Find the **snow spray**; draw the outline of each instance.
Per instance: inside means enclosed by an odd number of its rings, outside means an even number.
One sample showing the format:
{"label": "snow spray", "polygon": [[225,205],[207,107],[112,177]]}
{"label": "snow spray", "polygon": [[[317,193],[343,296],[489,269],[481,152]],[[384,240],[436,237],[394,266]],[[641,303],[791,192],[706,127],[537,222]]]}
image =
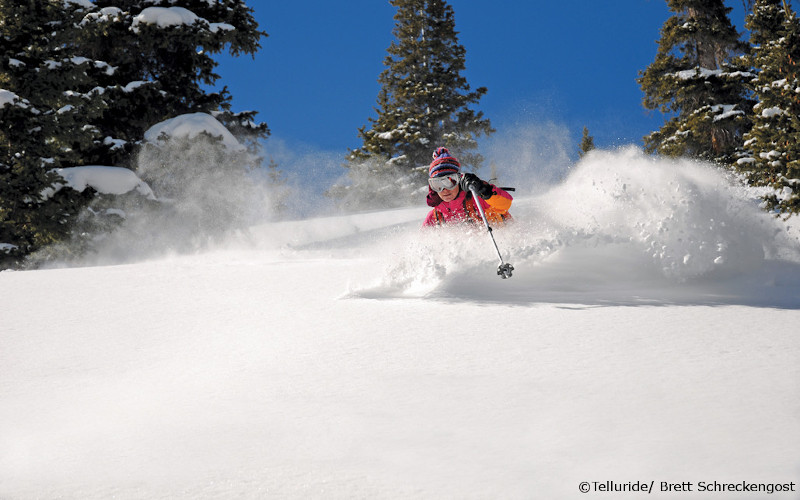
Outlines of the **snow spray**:
{"label": "snow spray", "polygon": [[736,287],[730,280],[750,280],[766,287],[773,278],[765,270],[765,266],[784,276],[794,276],[800,262],[800,241],[787,224],[760,209],[758,194],[737,181],[730,173],[706,162],[652,157],[634,146],[612,151],[593,150],[571,168],[563,180],[540,194],[516,197],[510,210],[515,221],[492,232],[497,244],[515,260],[515,281],[496,285],[480,271],[490,262],[475,233],[456,228],[419,232],[417,226],[389,241],[378,243],[387,262],[372,296],[437,296],[512,302],[555,300],[601,303],[606,299],[622,303],[635,303],[647,295],[656,303],[667,299],[697,304],[697,294],[689,298],[689,289],[714,288],[715,300],[726,294],[742,293],[747,304],[756,300],[754,287]]}

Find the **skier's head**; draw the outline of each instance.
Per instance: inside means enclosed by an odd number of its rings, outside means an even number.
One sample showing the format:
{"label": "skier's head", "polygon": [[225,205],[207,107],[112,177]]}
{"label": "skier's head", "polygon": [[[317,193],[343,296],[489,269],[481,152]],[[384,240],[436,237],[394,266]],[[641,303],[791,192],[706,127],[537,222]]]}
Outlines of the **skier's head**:
{"label": "skier's head", "polygon": [[430,189],[437,192],[442,200],[449,202],[456,198],[459,192],[459,178],[460,164],[456,158],[451,155],[445,147],[438,147],[433,154],[433,160],[429,168],[429,185]]}
{"label": "skier's head", "polygon": [[429,167],[429,178],[438,177],[460,172],[460,164],[456,158],[450,154],[447,148],[443,147],[438,147],[433,153],[433,160]]}

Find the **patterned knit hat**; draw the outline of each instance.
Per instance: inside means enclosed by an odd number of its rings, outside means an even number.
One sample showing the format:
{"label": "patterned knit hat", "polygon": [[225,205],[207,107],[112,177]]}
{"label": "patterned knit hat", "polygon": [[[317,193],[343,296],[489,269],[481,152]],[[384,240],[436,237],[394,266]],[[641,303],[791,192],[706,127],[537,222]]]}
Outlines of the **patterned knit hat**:
{"label": "patterned knit hat", "polygon": [[451,155],[445,147],[438,147],[433,153],[433,160],[429,168],[429,178],[437,177],[460,172],[460,164],[456,158]]}

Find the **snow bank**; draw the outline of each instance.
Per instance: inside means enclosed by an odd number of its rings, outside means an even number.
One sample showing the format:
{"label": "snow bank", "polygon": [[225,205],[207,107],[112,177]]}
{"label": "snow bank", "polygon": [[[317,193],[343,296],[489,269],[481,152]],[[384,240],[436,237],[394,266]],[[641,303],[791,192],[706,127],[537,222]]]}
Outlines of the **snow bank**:
{"label": "snow bank", "polygon": [[[512,211],[517,223],[495,231],[501,252],[517,267],[511,280],[497,278],[495,253],[484,230],[419,231],[427,206],[370,212],[265,224],[250,229],[250,246],[126,265],[0,273],[0,339],[0,497],[21,500],[47,498],[516,498],[576,499],[581,481],[697,481],[790,483],[798,471],[798,394],[800,339],[794,330],[800,310],[800,258],[780,257],[799,245],[777,221],[753,208],[746,192],[732,188],[718,172],[701,164],[658,160],[627,150],[589,154],[566,181],[540,196],[516,198]],[[687,498],[658,490],[653,498]],[[710,243],[727,240],[727,250]]]}
{"label": "snow bank", "polygon": [[69,187],[81,192],[88,187],[95,189],[98,193],[120,195],[135,190],[140,194],[151,200],[156,200],[155,196],[148,184],[142,180],[132,171],[126,168],[106,166],[79,166],[81,167],[60,168],[54,170],[63,177]]}
{"label": "snow bank", "polygon": [[146,131],[144,136],[146,141],[156,144],[163,143],[163,137],[169,137],[193,139],[204,132],[216,137],[221,137],[223,144],[233,150],[242,150],[246,148],[231,134],[229,130],[212,116],[208,114],[197,112],[178,116],[157,124]]}
{"label": "snow bank", "polygon": [[[235,498],[338,499],[515,499],[642,498],[638,494],[582,495],[581,481],[655,481],[655,499],[790,499],[793,494],[688,495],[657,491],[660,481],[796,484],[799,442],[800,340],[795,330],[800,310],[797,265],[775,261],[777,280],[769,287],[754,279],[768,273],[753,268],[749,285],[706,276],[715,289],[740,297],[708,300],[684,282],[673,286],[634,237],[671,212],[677,213],[666,233],[691,232],[709,237],[753,229],[747,220],[726,229],[690,229],[695,217],[681,213],[681,200],[693,200],[700,212],[715,207],[714,177],[667,162],[652,162],[638,154],[602,153],[577,165],[583,179],[572,177],[547,195],[515,201],[516,225],[495,231],[501,248],[518,268],[512,279],[500,280],[486,232],[418,231],[427,207],[302,220],[254,227],[255,247],[122,265],[0,273],[0,472],[0,499]],[[339,299],[349,283],[377,279],[382,273],[396,292],[372,290],[371,300]],[[752,304],[772,290],[783,293],[786,309],[767,299],[758,306],[697,307],[708,304]],[[556,193],[575,195],[552,207]]]}
{"label": "snow bank", "polygon": [[[1,336],[0,365],[0,497],[11,499],[374,499],[638,499],[637,494],[581,495],[580,481],[659,481],[788,482],[797,477],[800,437],[797,413],[800,341],[791,329],[798,311],[733,307],[568,307],[543,304],[524,307],[456,300],[336,300],[346,281],[370,271],[376,257],[367,238],[340,242],[353,256],[311,259],[304,250],[279,256],[261,251],[208,254],[131,265],[0,273]],[[653,499],[793,499],[793,495],[678,495],[656,492]]]}

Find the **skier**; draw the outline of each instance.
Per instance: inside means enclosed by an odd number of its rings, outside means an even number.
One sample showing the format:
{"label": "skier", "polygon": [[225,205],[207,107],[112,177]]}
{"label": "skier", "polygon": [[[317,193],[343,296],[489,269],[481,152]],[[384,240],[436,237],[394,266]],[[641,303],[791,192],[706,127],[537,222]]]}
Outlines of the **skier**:
{"label": "skier", "polygon": [[[426,203],[433,208],[426,217],[423,227],[451,224],[467,223],[478,224],[482,223],[481,217],[475,203],[480,203],[490,224],[501,224],[512,219],[508,211],[513,199],[509,193],[481,179],[473,173],[460,174],[460,162],[444,147],[438,147],[433,154],[433,160],[429,168],[429,192]],[[474,187],[481,199],[474,200],[470,187]]]}

